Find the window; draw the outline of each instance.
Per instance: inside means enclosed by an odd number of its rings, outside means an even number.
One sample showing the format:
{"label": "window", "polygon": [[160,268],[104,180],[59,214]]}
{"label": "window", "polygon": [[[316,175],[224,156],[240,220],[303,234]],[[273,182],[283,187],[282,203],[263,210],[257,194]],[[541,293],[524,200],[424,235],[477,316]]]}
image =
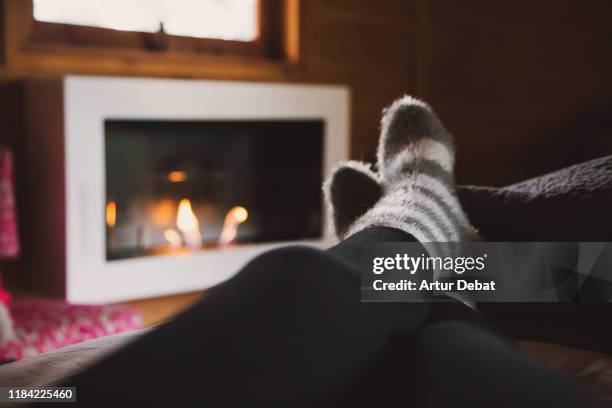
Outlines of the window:
{"label": "window", "polygon": [[240,41],[253,41],[258,37],[257,16],[257,0],[98,0],[94,1],[82,0],[33,0],[33,15],[35,20],[42,22],[67,24],[137,32],[157,33],[163,30],[166,34],[190,37]]}
{"label": "window", "polygon": [[299,20],[300,0],[0,0],[5,16],[0,15],[5,25],[3,44],[6,70],[22,73],[80,73],[104,75],[129,75],[232,78],[245,79],[276,79],[289,77],[299,57]]}

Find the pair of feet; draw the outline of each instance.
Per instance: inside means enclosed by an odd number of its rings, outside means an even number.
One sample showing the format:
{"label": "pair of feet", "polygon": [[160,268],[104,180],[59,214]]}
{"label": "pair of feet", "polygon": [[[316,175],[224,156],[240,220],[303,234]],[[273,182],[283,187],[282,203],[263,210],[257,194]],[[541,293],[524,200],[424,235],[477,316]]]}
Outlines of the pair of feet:
{"label": "pair of feet", "polygon": [[346,161],[339,164],[323,186],[331,224],[338,239],[343,240],[364,229],[375,226],[395,228],[411,234],[420,242],[457,242],[479,240],[478,234],[470,223],[457,198],[453,174],[455,153],[451,136],[427,104],[409,96],[403,96],[384,110],[381,123],[381,133],[378,146],[376,172],[366,163],[355,161]]}

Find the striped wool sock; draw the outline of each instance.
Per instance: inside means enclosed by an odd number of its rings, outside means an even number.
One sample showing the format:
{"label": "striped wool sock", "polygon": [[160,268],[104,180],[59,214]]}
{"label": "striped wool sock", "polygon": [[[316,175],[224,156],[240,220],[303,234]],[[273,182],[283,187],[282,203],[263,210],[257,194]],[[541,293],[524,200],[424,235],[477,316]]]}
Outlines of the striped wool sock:
{"label": "striped wool sock", "polygon": [[[451,137],[427,104],[408,95],[397,100],[385,110],[382,120],[382,130],[377,153],[378,174],[361,164],[346,162],[338,167],[324,188],[338,238],[343,239],[367,228],[375,226],[396,228],[411,234],[420,242],[457,242],[478,240],[478,234],[468,220],[457,199],[453,174],[454,150]],[[355,196],[342,198],[334,192],[344,190],[341,186],[350,183],[354,186],[367,180],[367,184],[378,183],[381,187],[375,201],[372,196],[377,190],[369,188],[369,199],[360,201],[374,202],[373,206],[359,217],[353,217],[350,226],[342,215],[342,209],[350,207],[352,202],[360,202]],[[353,203],[353,213],[358,211]]]}

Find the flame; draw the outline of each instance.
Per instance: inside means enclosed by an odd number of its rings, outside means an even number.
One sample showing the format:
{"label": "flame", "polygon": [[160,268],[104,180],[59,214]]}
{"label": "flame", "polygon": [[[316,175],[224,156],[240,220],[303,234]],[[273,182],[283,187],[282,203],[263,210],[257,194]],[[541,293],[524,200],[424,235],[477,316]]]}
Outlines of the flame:
{"label": "flame", "polygon": [[218,242],[222,245],[226,245],[232,242],[237,236],[238,226],[246,221],[248,217],[248,211],[243,207],[239,206],[235,206],[227,213],[225,219],[222,232]]}
{"label": "flame", "polygon": [[183,232],[191,231],[199,227],[199,223],[192,209],[191,203],[189,199],[184,199],[186,198],[180,200],[178,208],[177,215],[176,223],[178,228]]}
{"label": "flame", "polygon": [[184,171],[172,171],[170,172],[169,172],[167,177],[170,182],[176,183],[183,182],[187,180],[187,173]]}
{"label": "flame", "polygon": [[116,202],[114,201],[109,201],[106,206],[106,223],[108,227],[114,227],[116,224],[116,213],[117,209]]}
{"label": "flame", "polygon": [[179,203],[176,222],[178,228],[183,234],[185,242],[189,247],[194,249],[200,247],[202,242],[200,232],[198,220],[192,209],[190,200],[184,198]]}
{"label": "flame", "polygon": [[172,229],[166,229],[164,233],[164,237],[168,242],[172,248],[177,248],[181,247],[182,243],[182,239],[180,235],[176,230]]}

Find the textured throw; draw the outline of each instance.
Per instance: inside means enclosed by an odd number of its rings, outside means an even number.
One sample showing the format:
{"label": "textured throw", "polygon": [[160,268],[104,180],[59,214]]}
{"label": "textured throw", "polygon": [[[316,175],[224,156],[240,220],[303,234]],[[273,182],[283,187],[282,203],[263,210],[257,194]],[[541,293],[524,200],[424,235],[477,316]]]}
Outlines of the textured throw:
{"label": "textured throw", "polygon": [[11,311],[15,324],[15,338],[7,342],[0,347],[0,363],[27,358],[88,340],[141,328],[143,320],[137,310],[127,305],[72,305],[61,300],[47,299],[20,299],[11,303]]}

